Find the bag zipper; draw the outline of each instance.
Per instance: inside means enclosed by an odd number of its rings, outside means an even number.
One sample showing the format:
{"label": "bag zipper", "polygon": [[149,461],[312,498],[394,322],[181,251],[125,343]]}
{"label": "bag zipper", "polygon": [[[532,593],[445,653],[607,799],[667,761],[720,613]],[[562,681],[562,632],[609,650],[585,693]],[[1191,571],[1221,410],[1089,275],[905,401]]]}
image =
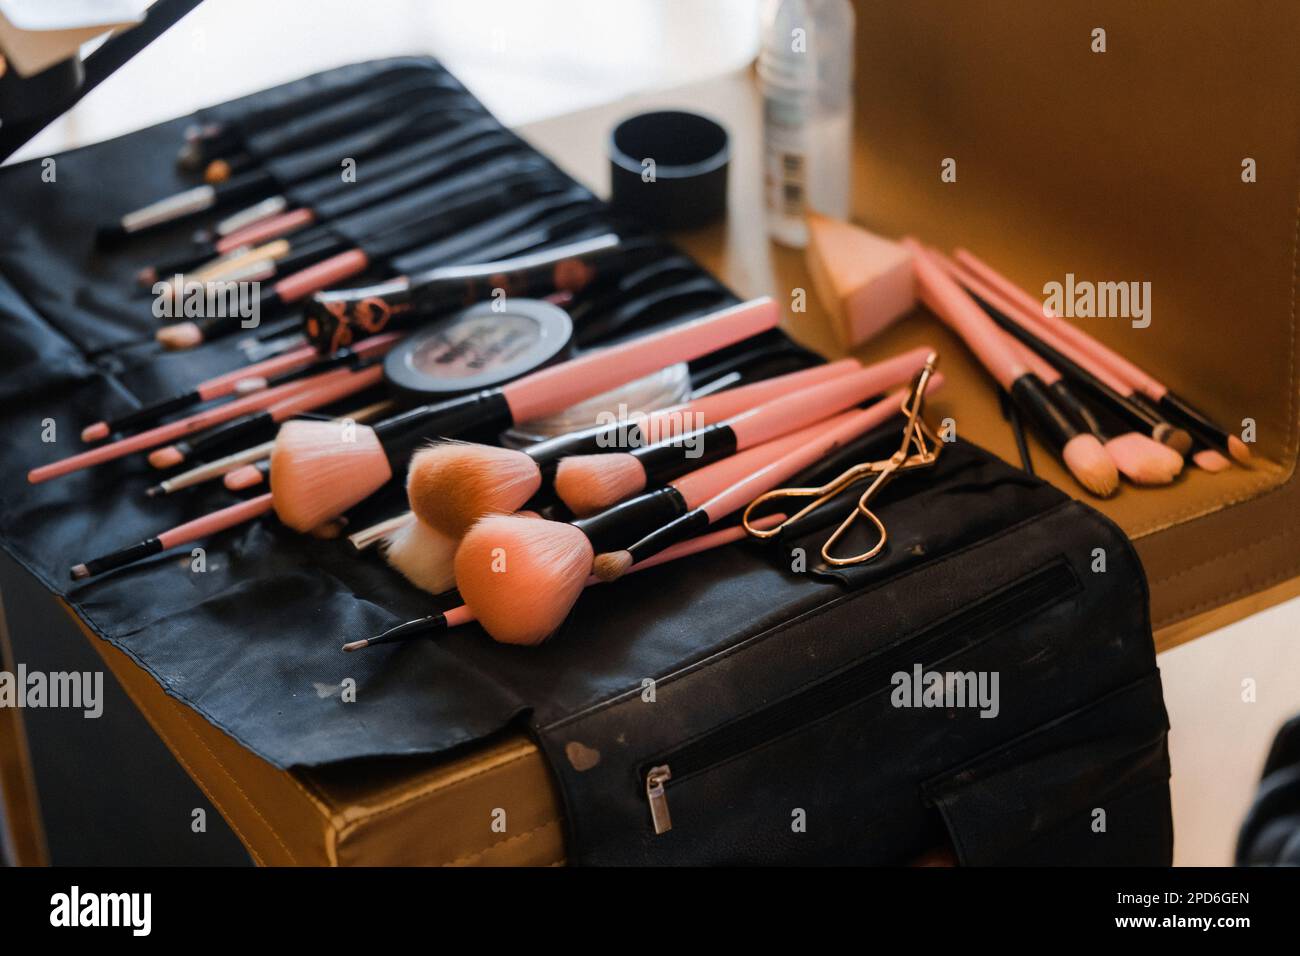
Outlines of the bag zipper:
{"label": "bag zipper", "polygon": [[924,655],[930,663],[941,659],[958,645],[972,646],[1074,594],[1079,585],[1069,565],[1062,560],[1039,570],[896,645],[774,705],[740,718],[649,762],[641,771],[655,835],[660,835],[672,829],[667,792],[667,781],[682,781],[887,688],[890,675]]}

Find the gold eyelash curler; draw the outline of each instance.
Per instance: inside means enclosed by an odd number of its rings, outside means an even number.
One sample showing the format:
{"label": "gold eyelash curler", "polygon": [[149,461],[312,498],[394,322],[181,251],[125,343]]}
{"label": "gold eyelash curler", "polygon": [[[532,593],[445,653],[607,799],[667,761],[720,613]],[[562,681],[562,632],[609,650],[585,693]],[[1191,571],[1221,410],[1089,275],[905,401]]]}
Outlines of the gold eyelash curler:
{"label": "gold eyelash curler", "polygon": [[[883,550],[889,535],[884,524],[869,506],[873,499],[894,477],[902,472],[933,465],[944,446],[925,423],[923,415],[925,393],[938,361],[937,353],[930,353],[901,404],[901,410],[907,417],[899,449],[889,458],[855,465],[821,487],[775,489],[758,497],[747,506],[742,517],[742,524],[749,535],[761,539],[773,537],[786,527],[821,507],[861,481],[870,480],[855,507],[821,547],[821,557],[831,566],[850,566],[871,560]],[[847,557],[836,557],[830,552],[858,519],[868,520],[879,533],[878,541],[866,551]],[[769,528],[756,527],[750,514],[774,500],[812,498],[810,502],[796,511],[788,504],[778,509],[790,515],[785,520]]]}

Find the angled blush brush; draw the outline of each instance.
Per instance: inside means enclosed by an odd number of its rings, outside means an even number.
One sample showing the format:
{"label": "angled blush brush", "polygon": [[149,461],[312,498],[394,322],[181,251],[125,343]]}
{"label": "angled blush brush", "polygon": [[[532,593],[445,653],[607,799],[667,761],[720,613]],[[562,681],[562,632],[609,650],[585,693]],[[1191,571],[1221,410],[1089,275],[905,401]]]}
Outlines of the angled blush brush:
{"label": "angled blush brush", "polygon": [[656,443],[624,451],[571,457],[560,461],[555,481],[556,492],[573,513],[580,516],[591,515],[651,486],[663,483],[702,466],[824,420],[910,380],[924,365],[924,358],[909,368],[900,368],[896,375],[882,376],[872,367],[821,384],[811,386],[712,424]]}
{"label": "angled blush brush", "polygon": [[1104,498],[1118,490],[1118,471],[1096,437],[1079,426],[1060,408],[1045,385],[1012,348],[1001,330],[963,289],[947,273],[931,251],[913,239],[907,237],[902,244],[911,250],[919,298],[962,339],[989,373],[1008,394],[1051,450],[1058,455],[1077,482],[1092,494]]}
{"label": "angled blush brush", "polygon": [[[465,604],[454,608],[395,626],[374,637],[346,643],[341,649],[346,652],[354,652],[366,647],[433,636],[446,630],[478,620]],[[745,539],[748,534],[742,526],[737,525],[697,536],[674,545],[630,568],[628,574],[642,571]],[[774,527],[786,519],[784,514],[774,513],[752,523],[758,530]],[[592,574],[585,583],[588,587],[605,582]]]}
{"label": "angled blush brush", "polygon": [[[1073,351],[1072,358],[1081,365],[1087,364],[1097,376],[1109,378],[1108,384],[1146,412],[1148,416],[1170,421],[1196,436],[1205,444],[1222,451],[1241,463],[1249,461],[1251,454],[1247,444],[1220,427],[1207,415],[1185,399],[1177,395],[1144,370],[1050,310],[968,251],[959,249],[954,255],[962,266],[1000,292],[1017,307],[1010,317],[1061,352]],[[1190,446],[1178,449],[1186,453]],[[1219,470],[1215,465],[1208,470]]]}
{"label": "angled blush brush", "polygon": [[[635,448],[667,441],[677,435],[714,424],[779,397],[862,370],[856,360],[846,359],[727,390],[639,417],[560,436],[520,450],[462,442],[441,442],[415,453],[408,475],[408,493],[414,510],[431,526],[452,537],[461,537],[474,521],[488,513],[511,513],[521,508],[554,480],[562,459],[609,450]],[[915,353],[882,364],[880,375],[890,381]]]}

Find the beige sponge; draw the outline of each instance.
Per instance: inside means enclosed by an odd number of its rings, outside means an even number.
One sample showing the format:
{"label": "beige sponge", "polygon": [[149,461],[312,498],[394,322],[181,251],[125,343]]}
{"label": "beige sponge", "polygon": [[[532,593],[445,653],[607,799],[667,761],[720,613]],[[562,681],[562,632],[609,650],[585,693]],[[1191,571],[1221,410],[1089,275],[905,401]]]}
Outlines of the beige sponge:
{"label": "beige sponge", "polygon": [[830,314],[836,335],[844,347],[851,348],[871,338],[916,306],[916,296],[911,253],[899,244],[844,221],[809,212],[807,218],[809,239],[806,250],[806,259],[818,298]]}

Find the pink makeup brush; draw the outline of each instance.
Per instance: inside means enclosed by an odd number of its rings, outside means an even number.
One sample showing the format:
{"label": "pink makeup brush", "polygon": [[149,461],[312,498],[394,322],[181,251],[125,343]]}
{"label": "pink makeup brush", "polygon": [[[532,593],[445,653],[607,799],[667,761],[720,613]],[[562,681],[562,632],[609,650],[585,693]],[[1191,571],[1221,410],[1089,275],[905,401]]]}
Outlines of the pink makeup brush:
{"label": "pink makeup brush", "polygon": [[[521,508],[542,486],[554,480],[560,460],[612,448],[636,448],[665,441],[681,433],[705,427],[783,396],[861,370],[856,360],[846,359],[724,391],[653,413],[640,420],[598,427],[546,441],[520,451],[467,443],[445,442],[420,451],[412,460],[407,486],[415,510],[427,524],[459,539],[478,518],[490,513],[511,513]],[[921,347],[874,366],[885,383],[880,390],[896,385],[923,363],[928,350]]]}
{"label": "pink makeup brush", "polygon": [[[1087,405],[1074,392],[1056,367],[1010,334],[1003,332],[1009,346],[1031,372],[1042,381],[1058,404],[1077,425],[1092,433],[1100,442],[1120,473],[1134,483],[1141,485],[1159,485],[1171,483],[1183,469],[1183,457],[1177,452],[1146,435],[1131,431],[1116,435],[1111,434]],[[988,287],[977,277],[969,275],[957,264],[938,252],[934,252],[935,261],[939,262],[953,279],[963,284],[983,300],[1004,313],[1012,306],[998,291]]]}
{"label": "pink makeup brush", "polygon": [[[394,642],[402,642],[438,634],[445,630],[475,621],[474,613],[464,604],[446,611],[404,623],[371,638],[351,642],[342,646],[343,651],[352,652],[371,646]],[[676,544],[630,568],[629,573],[641,571],[742,540],[748,535],[744,528],[738,525],[698,536]],[[785,515],[776,513],[755,521],[754,526],[760,530],[774,527],[785,520]],[[604,582],[599,578],[592,576],[587,579],[585,586],[589,587]]]}
{"label": "pink makeup brush", "polygon": [[[1012,318],[1026,324],[1030,331],[1046,340],[1050,334],[1068,344],[1074,360],[1100,376],[1104,372],[1114,383],[1116,390],[1138,404],[1148,400],[1152,411],[1182,426],[1208,445],[1226,452],[1234,459],[1245,464],[1252,457],[1249,447],[1236,436],[1228,433],[1192,404],[1174,393],[1144,370],[1050,310],[967,250],[960,249],[955,252],[956,260],[968,271],[998,291],[1017,306]],[[1205,465],[1198,456],[1197,463],[1211,472],[1223,469],[1213,456],[1205,456]]]}
{"label": "pink makeup brush", "polygon": [[[963,264],[950,263],[950,274],[977,297],[982,307],[999,326],[1088,389],[1115,420],[1127,423],[1139,438],[1148,437],[1182,457],[1192,450],[1193,440],[1188,432],[1165,421],[1160,412],[1141,400],[1140,395],[1130,394],[1130,386],[1106,366],[1095,362],[1040,317],[1023,308],[1023,303],[1002,293],[1003,286],[994,287]],[[1220,471],[1230,467],[1230,460],[1213,449],[1203,448],[1193,454],[1193,461],[1207,471]],[[1126,439],[1130,445],[1142,443]]]}
{"label": "pink makeup brush", "polygon": [[28,474],[29,483],[35,484],[158,446],[198,432],[251,412],[260,411],[301,392],[335,396],[312,407],[317,407],[375,385],[382,379],[382,366],[372,366],[356,372],[346,369],[339,369],[326,373],[315,380],[297,381],[249,395],[181,419],[31,470]]}
{"label": "pink makeup brush", "polygon": [[204,516],[176,527],[109,555],[76,565],[71,568],[71,576],[75,581],[108,571],[236,526],[268,512],[272,509],[272,495],[268,493]]}
{"label": "pink makeup brush", "polygon": [[[901,393],[861,411],[853,411],[748,450],[686,475],[656,492],[632,500],[593,517],[568,523],[506,515],[488,515],[475,524],[462,541],[455,560],[455,576],[461,595],[488,633],[502,643],[537,644],[561,624],[591,574],[610,580],[638,561],[689,537],[851,441],[898,413]],[[648,543],[639,550],[618,550],[636,538]],[[658,511],[662,517],[646,526],[645,521]]]}
{"label": "pink makeup brush", "polygon": [[204,381],[188,391],[141,408],[115,419],[99,421],[85,427],[81,434],[82,441],[89,443],[100,441],[115,433],[129,431],[155,422],[166,415],[200,403],[233,394],[240,382],[252,378],[268,378],[309,365],[319,359],[319,353],[310,346],[304,346],[270,359],[242,367]]}
{"label": "pink makeup brush", "polygon": [[[777,327],[780,317],[774,301],[764,297],[650,335],[582,355],[567,362],[549,366],[507,384],[442,403],[413,409],[371,427],[355,423],[287,421],[281,428],[271,455],[271,492],[268,496],[279,519],[295,531],[308,532],[334,519],[384,485],[396,473],[403,472],[415,447],[433,435],[457,434],[469,429],[501,431],[516,423],[545,417],[669,364],[691,360]],[[123,565],[146,554],[138,546],[74,567],[74,576],[80,577]],[[226,529],[227,516],[248,503],[203,518]],[[353,375],[383,371],[377,367]]]}
{"label": "pink makeup brush", "polygon": [[336,427],[326,423],[292,421],[282,426],[272,457],[272,486],[277,496],[277,513],[288,526],[303,531],[346,510],[404,471],[415,449],[431,438],[455,436],[471,429],[483,433],[499,433],[515,424],[545,417],[667,365],[691,360],[776,327],[780,315],[773,300],[763,297],[681,325],[544,368],[500,387],[410,411],[369,428],[357,427],[354,441],[340,442]]}
{"label": "pink makeup brush", "polygon": [[931,252],[914,239],[906,238],[902,243],[913,251],[918,293],[923,302],[958,335],[1037,429],[1042,439],[1057,453],[1076,480],[1089,492],[1102,497],[1112,495],[1118,488],[1118,471],[1096,437],[1080,429],[1054,402],[1046,386],[1011,348],[1001,330],[947,273]]}
{"label": "pink makeup brush", "polygon": [[821,421],[910,380],[925,365],[923,356],[912,367],[900,366],[882,375],[877,368],[868,368],[782,397],[719,422],[660,442],[628,451],[570,457],[560,461],[555,481],[556,492],[569,508],[579,516],[590,515],[645,489],[649,485],[660,484],[704,465]]}

